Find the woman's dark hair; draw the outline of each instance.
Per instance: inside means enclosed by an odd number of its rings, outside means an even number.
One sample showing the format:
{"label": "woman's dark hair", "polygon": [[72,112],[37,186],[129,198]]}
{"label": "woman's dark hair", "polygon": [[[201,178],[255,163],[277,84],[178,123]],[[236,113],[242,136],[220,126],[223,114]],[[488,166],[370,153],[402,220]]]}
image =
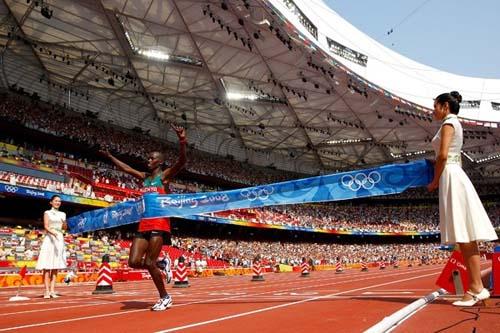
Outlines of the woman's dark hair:
{"label": "woman's dark hair", "polygon": [[449,93],[444,93],[438,96],[437,96],[435,100],[438,104],[443,105],[448,102],[450,113],[455,114],[455,115],[459,113],[460,108],[460,104],[462,101],[462,97],[459,92],[455,91],[453,91]]}
{"label": "woman's dark hair", "polygon": [[60,198],[60,199],[62,198],[58,195],[54,195],[50,198],[50,202],[51,202],[56,198]]}

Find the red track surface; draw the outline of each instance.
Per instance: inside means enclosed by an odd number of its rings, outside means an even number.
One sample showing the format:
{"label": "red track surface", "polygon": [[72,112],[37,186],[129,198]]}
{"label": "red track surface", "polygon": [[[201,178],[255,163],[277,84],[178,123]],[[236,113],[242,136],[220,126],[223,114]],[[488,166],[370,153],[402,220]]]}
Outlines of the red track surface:
{"label": "red track surface", "polygon": [[[190,280],[191,288],[181,289],[168,288],[174,299],[174,306],[165,312],[152,312],[148,309],[158,299],[152,281],[143,281],[136,283],[115,283],[113,295],[91,295],[94,285],[61,286],[57,289],[64,296],[57,299],[46,300],[41,297],[42,288],[23,287],[22,295],[32,297],[30,301],[8,302],[8,298],[15,293],[15,289],[0,289],[0,332],[155,332],[284,332],[361,332],[415,300],[437,289],[434,282],[441,270],[442,266],[425,266],[417,268],[403,269],[370,270],[366,273],[351,270],[341,274],[332,271],[312,272],[309,278],[301,278],[298,273],[266,274],[264,282],[251,282],[251,276],[217,277]],[[472,313],[452,307],[447,301],[438,300],[415,314],[396,328],[396,332],[472,332],[472,327],[494,327],[500,324],[497,317],[500,312],[498,308],[473,309]],[[469,321],[444,331],[439,331],[463,318],[474,318],[481,311],[480,320]],[[500,331],[496,328],[485,332]],[[497,314],[486,314],[486,310]]]}

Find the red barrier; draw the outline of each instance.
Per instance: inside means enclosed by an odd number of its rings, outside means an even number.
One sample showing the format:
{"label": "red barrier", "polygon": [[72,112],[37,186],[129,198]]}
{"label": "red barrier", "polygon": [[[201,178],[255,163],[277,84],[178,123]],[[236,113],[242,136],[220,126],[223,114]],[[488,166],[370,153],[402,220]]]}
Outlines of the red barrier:
{"label": "red barrier", "polygon": [[251,281],[263,281],[265,280],[263,275],[262,272],[262,268],[259,262],[257,261],[255,261],[252,266],[252,270],[253,274]]}
{"label": "red barrier", "polygon": [[492,272],[493,290],[492,295],[495,296],[500,296],[500,252],[494,252],[492,256]]}
{"label": "red barrier", "polygon": [[342,273],[343,271],[342,264],[340,260],[339,259],[336,263],[336,270],[335,268],[336,273]]}
{"label": "red barrier", "polygon": [[173,273],[174,283],[173,287],[176,288],[184,288],[189,287],[188,274],[187,266],[183,262],[179,261],[179,262]]}
{"label": "red barrier", "polygon": [[93,292],[93,294],[109,294],[114,293],[112,285],[113,283],[111,269],[108,263],[107,262],[103,262],[100,268],[98,273],[98,277],[96,285],[96,289]]}
{"label": "red barrier", "polygon": [[441,274],[437,279],[436,284],[447,291],[452,294],[463,294],[464,291],[468,290],[469,282],[468,278],[467,269],[465,266],[462,254],[458,251],[453,251],[453,252],[447,263],[444,268]]}
{"label": "red barrier", "polygon": [[300,267],[301,269],[301,277],[308,277],[310,273],[310,268],[308,263],[306,262],[302,262]]}

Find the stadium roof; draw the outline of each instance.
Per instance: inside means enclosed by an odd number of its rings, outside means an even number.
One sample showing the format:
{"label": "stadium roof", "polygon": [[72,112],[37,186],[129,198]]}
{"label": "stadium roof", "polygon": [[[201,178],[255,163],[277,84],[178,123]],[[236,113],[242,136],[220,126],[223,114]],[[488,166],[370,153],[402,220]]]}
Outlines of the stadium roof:
{"label": "stadium roof", "polygon": [[[363,54],[322,33],[305,13],[309,9],[300,7],[304,1],[274,0],[203,1],[197,0],[50,0],[0,0],[1,85],[15,85],[46,100],[72,108],[79,112],[96,112],[101,120],[128,128],[138,127],[156,136],[174,141],[176,136],[169,129],[169,122],[184,124],[188,129],[189,141],[199,149],[253,163],[306,173],[346,170],[432,156],[430,142],[439,124],[430,121],[430,110],[381,87],[370,74],[370,82],[351,66],[369,66],[370,60]],[[499,177],[500,131],[496,122],[481,121],[464,119],[465,136],[464,157],[465,165],[476,177]]]}

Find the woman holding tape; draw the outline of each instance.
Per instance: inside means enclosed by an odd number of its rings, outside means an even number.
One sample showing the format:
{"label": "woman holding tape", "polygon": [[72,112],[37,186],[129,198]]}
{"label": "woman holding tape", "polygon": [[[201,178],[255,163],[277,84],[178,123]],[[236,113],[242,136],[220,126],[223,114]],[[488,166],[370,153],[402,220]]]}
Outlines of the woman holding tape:
{"label": "woman holding tape", "polygon": [[[157,265],[158,258],[164,244],[170,244],[170,220],[167,218],[150,218],[139,221],[138,231],[133,240],[130,250],[129,261],[129,267],[148,270],[159,293],[160,297],[159,301],[150,308],[154,311],[160,311],[165,310],[171,307],[173,303],[171,297],[166,291],[164,282],[160,270]],[[178,137],[180,145],[179,156],[177,162],[171,167],[164,169],[165,157],[161,152],[155,151],[150,153],[148,159],[148,172],[142,172],[135,169],[118,159],[107,151],[102,151],[119,169],[143,181],[143,192],[155,192],[164,194],[169,192],[169,184],[171,180],[184,166],[186,162],[186,142],[187,144],[185,129],[181,127],[172,126]],[[170,267],[164,267],[168,278]]]}
{"label": "woman holding tape", "polygon": [[469,289],[462,299],[452,304],[456,306],[471,306],[490,297],[488,290],[484,288],[481,278],[479,249],[477,241],[489,241],[497,239],[496,233],[473,185],[461,167],[461,153],[463,142],[463,132],[461,124],[457,116],[462,98],[458,92],[440,94],[434,101],[434,118],[442,121],[442,125],[433,139],[432,144],[436,154],[435,168],[433,181],[428,185],[428,190],[433,191],[439,188],[439,201],[441,242],[447,244],[458,244],[464,259],[469,277]]}

